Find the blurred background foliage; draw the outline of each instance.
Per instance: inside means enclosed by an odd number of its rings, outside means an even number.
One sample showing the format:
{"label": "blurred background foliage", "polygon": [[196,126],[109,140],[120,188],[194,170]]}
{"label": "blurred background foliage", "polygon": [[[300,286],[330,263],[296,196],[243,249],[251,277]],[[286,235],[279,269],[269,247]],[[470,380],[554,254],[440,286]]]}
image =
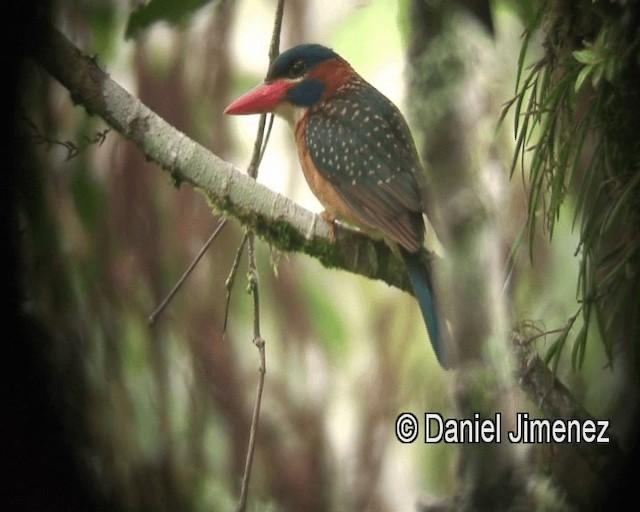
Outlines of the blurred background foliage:
{"label": "blurred background foliage", "polygon": [[[242,476],[259,360],[252,339],[251,303],[246,291],[244,257],[231,295],[228,328],[223,334],[226,282],[243,231],[231,220],[160,319],[151,327],[147,320],[219,222],[202,195],[186,186],[178,188],[130,143],[70,101],[68,92],[33,64],[24,67],[18,124],[25,172],[20,178],[24,307],[32,320],[30,330],[41,334],[32,355],[48,375],[48,404],[64,422],[63,436],[94,493],[80,508],[169,511],[233,509]],[[258,246],[267,375],[251,489],[251,510],[411,510],[422,499],[455,492],[455,446],[398,443],[394,435],[394,420],[402,411],[452,413],[449,397],[450,379],[433,358],[414,298],[398,290],[339,271],[328,270],[308,257],[277,253],[262,241]],[[242,168],[248,161],[258,118],[228,119],[221,113],[232,98],[263,80],[275,3],[256,0],[205,2],[141,2],[61,0],[54,3],[55,23],[116,80],[167,121],[220,156]],[[520,54],[525,30],[540,21],[538,1],[493,2],[490,31],[481,17],[463,20],[474,28],[467,33],[493,52],[495,65],[479,78],[486,116],[474,135],[490,142],[491,156],[507,177],[518,149],[513,179],[497,192],[504,202],[505,268],[513,272],[508,288],[513,323],[529,334],[562,328],[584,304],[579,285],[582,239],[573,217],[581,218],[586,200],[572,193],[570,183],[536,200],[553,202],[542,210],[531,195],[541,161],[556,157],[529,151],[539,127],[520,124],[532,93],[529,75],[545,54],[540,30],[527,31],[527,52]],[[406,48],[410,39],[410,2],[291,0],[285,6],[282,48],[310,40],[332,47],[414,120],[405,84]],[[555,370],[593,416],[611,418],[622,442],[631,440],[633,423],[623,407],[629,374],[608,363],[613,345],[601,343],[597,328],[581,334],[578,326],[565,337],[570,347],[581,341],[579,372],[569,357],[557,357]],[[287,126],[277,120],[258,180],[315,211],[321,210],[304,183]],[[576,96],[575,80],[596,88],[611,81],[617,70],[602,50],[607,34],[594,34],[593,42],[577,53],[565,94]],[[522,91],[520,110],[498,123],[502,108]],[[551,333],[535,340],[542,354],[557,346]],[[532,223],[546,212],[548,221]]]}

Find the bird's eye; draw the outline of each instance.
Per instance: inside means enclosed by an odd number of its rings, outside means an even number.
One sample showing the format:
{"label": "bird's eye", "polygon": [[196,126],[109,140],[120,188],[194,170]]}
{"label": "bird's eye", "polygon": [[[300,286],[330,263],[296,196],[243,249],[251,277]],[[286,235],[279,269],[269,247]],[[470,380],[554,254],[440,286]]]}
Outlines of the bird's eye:
{"label": "bird's eye", "polygon": [[306,72],[307,68],[305,61],[301,59],[296,59],[298,60],[293,61],[289,69],[289,76],[292,78],[297,78],[302,76]]}

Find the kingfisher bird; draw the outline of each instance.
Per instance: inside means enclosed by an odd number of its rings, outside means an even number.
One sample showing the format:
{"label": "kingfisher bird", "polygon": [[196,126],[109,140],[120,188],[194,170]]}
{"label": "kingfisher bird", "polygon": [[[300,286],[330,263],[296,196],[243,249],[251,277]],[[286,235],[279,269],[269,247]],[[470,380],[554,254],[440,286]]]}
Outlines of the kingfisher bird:
{"label": "kingfisher bird", "polygon": [[416,147],[407,124],[399,109],[387,98],[359,75],[346,61],[331,49],[317,44],[302,44],[283,52],[272,62],[264,82],[234,101],[226,108],[225,113],[235,115],[273,113],[287,120],[294,134],[298,156],[306,181],[324,208],[323,218],[329,222],[343,221],[373,235],[381,235],[404,262],[435,353],[441,365],[446,367],[430,274],[426,266],[427,254],[423,245],[425,232],[420,177],[422,170]]}

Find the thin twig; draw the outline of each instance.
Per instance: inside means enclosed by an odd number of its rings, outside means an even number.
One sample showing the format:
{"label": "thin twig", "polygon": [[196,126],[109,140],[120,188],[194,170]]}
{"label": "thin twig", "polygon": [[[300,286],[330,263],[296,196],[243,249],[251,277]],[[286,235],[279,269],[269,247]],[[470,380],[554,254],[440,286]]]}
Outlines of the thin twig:
{"label": "thin twig", "polygon": [[225,283],[226,293],[225,309],[223,325],[223,333],[226,333],[226,330],[228,322],[228,316],[231,292],[235,283],[235,279],[240,262],[248,237],[246,231],[236,252],[235,258],[226,281]]}
{"label": "thin twig", "polygon": [[[249,290],[253,298],[253,308],[254,326],[253,341],[259,351],[260,361],[259,376],[250,430],[250,435],[246,458],[241,492],[237,512],[244,512],[246,508],[248,488],[255,449],[256,434],[260,411],[261,401],[266,371],[266,363],[265,342],[261,335],[260,324],[259,279],[256,262],[255,251],[255,232],[247,231]],[[266,136],[264,137],[266,121],[266,117],[263,113],[260,118],[259,127],[251,162],[248,169],[248,174],[257,179],[258,169],[270,134],[273,121],[273,115],[270,116],[269,125]],[[280,35],[284,8],[284,0],[279,0],[277,6],[269,53],[269,63],[271,64],[279,52]]]}
{"label": "thin twig", "polygon": [[150,315],[148,319],[149,325],[153,325],[160,314],[161,314],[180,288],[183,283],[193,270],[204,254],[221,231],[226,224],[228,218],[222,218],[209,238],[202,247],[187,269],[185,271],[176,283],[173,288],[160,304]]}
{"label": "thin twig", "polygon": [[539,332],[537,334],[530,336],[526,338],[525,343],[530,343],[541,337],[546,336],[550,334],[554,334],[561,333],[566,335],[572,328],[578,316],[582,310],[581,306],[576,313],[567,319],[564,325],[561,327],[549,330],[538,329]]}
{"label": "thin twig", "polygon": [[36,124],[27,115],[23,114],[19,117],[30,129],[33,133],[33,139],[36,144],[43,144],[49,147],[55,145],[63,147],[67,150],[67,154],[66,161],[70,160],[89,148],[94,145],[101,147],[106,140],[107,136],[111,129],[107,128],[101,131],[97,131],[92,138],[84,137],[84,143],[80,144],[70,140],[64,141],[52,138],[42,133]]}
{"label": "thin twig", "polygon": [[[236,512],[245,512],[249,484],[255,448],[255,442],[266,369],[265,343],[260,333],[259,298],[259,279],[255,257],[255,233],[247,230],[246,235],[248,250],[248,266],[249,292],[253,298],[254,334],[253,342],[259,348],[260,362],[260,368],[255,401],[252,416],[249,442],[246,457],[240,497]],[[264,134],[266,122],[266,114],[261,114],[253,154],[248,169],[248,174],[256,179],[261,158]]]}
{"label": "thin twig", "polygon": [[237,512],[245,512],[248,493],[248,489],[255,450],[255,445],[258,421],[259,417],[266,370],[266,365],[265,342],[260,333],[259,277],[256,266],[255,251],[255,235],[249,231],[247,239],[249,266],[248,276],[249,282],[249,291],[253,298],[254,337],[253,340],[259,351],[260,360],[259,375],[250,430],[250,435],[245,464],[240,499],[238,505]]}

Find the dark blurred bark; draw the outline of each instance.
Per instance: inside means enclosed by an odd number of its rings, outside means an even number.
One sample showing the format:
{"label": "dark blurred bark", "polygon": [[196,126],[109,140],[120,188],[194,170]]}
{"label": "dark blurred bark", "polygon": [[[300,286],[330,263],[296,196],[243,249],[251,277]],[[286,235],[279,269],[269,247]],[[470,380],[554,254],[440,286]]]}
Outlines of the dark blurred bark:
{"label": "dark blurred bark", "polygon": [[[75,276],[76,254],[69,259],[70,268],[56,268],[56,247],[26,247],[29,265],[43,270],[48,279],[40,279],[28,269],[33,280],[28,287],[44,323],[43,328],[64,339],[67,321],[76,324],[77,358],[64,357],[65,371],[51,367],[51,353],[41,354],[43,378],[47,378],[46,390],[64,379],[78,393],[72,394],[60,389],[59,397],[74,404],[74,411],[57,405],[49,422],[60,424],[61,435],[69,435],[70,420],[79,437],[72,435],[60,452],[88,456],[94,465],[88,471],[81,460],[77,466],[85,478],[88,498],[112,500],[131,510],[189,510],[205,479],[210,477],[206,452],[211,443],[230,444],[230,473],[219,483],[233,493],[241,479],[248,436],[251,397],[245,393],[247,376],[230,335],[222,336],[225,281],[239,242],[239,232],[229,223],[202,264],[211,269],[199,272],[208,282],[186,283],[183,293],[153,328],[141,333],[143,361],[153,376],[151,397],[157,440],[150,457],[148,441],[139,439],[140,431],[130,386],[130,357],[124,336],[126,318],[146,318],[152,305],[157,304],[216,224],[204,196],[191,188],[171,189],[169,181],[130,143],[108,138],[113,151],[111,165],[101,184],[94,181],[89,157],[74,158],[64,165],[64,178],[71,174],[93,187],[102,208],[93,222],[72,235],[87,238],[83,263],[96,268],[91,276]],[[264,479],[257,482],[256,501],[276,499],[288,510],[326,510],[330,500],[324,465],[325,446],[318,411],[311,407],[295,407],[280,393],[285,417],[263,418],[258,429],[259,443],[257,461]],[[234,2],[224,2],[212,17],[205,44],[200,48],[209,63],[195,88],[202,94],[191,95],[185,80],[185,65],[194,54],[177,31],[172,51],[160,71],[152,67],[144,40],[138,41],[133,55],[137,95],[170,124],[194,137],[193,114],[205,105],[213,112],[221,112],[228,99],[230,77],[228,45]],[[187,409],[188,459],[176,441],[171,392],[171,348],[165,331],[173,329],[180,333],[191,356],[195,378]],[[77,218],[84,223],[83,212],[74,212],[73,196],[61,182],[58,211],[46,211],[47,206],[36,201],[22,208],[33,215],[26,224],[33,244],[58,243],[57,225]],[[35,105],[27,98],[29,122],[35,127],[45,127],[52,138],[63,124],[57,113],[51,114],[46,94],[36,91],[43,104]],[[23,173],[24,197],[31,196],[52,156],[29,147],[39,159],[31,173]],[[81,306],[75,302],[78,290],[70,294],[70,301],[38,294],[60,294],[58,282],[68,287],[66,279],[80,279]],[[216,149],[223,155],[229,146],[224,120],[214,128]],[[224,438],[211,439],[207,434],[212,415],[227,429]],[[82,140],[94,125],[89,121],[77,127],[77,140]],[[58,341],[51,344],[58,353],[74,350],[75,345]],[[244,285],[241,269],[233,294],[240,295]],[[283,443],[283,422],[295,434]],[[92,33],[85,27],[78,27],[90,46]],[[285,307],[282,312],[284,325],[291,314]],[[289,292],[283,288],[284,299],[290,300]],[[278,377],[269,378],[277,389]],[[94,351],[103,352],[97,363]],[[51,83],[43,76],[42,88]],[[302,325],[299,335],[311,327]],[[48,182],[40,193],[46,195]],[[98,489],[90,487],[98,479]],[[47,408],[37,411],[46,416]]]}
{"label": "dark blurred bark", "polygon": [[53,204],[56,198],[52,166],[43,165],[40,149],[32,143],[34,136],[24,121],[25,112],[35,115],[33,119],[47,126],[47,87],[34,77],[33,70],[25,59],[31,42],[37,39],[39,16],[47,17],[47,2],[26,2],[7,6],[10,12],[2,19],[10,25],[1,32],[10,36],[19,46],[2,41],[6,50],[3,65],[7,81],[14,86],[4,90],[2,112],[8,126],[5,157],[6,168],[2,175],[2,201],[5,241],[4,275],[6,335],[2,390],[3,398],[2,431],[4,476],[3,481],[3,506],[9,510],[37,512],[56,510],[78,510],[113,511],[124,510],[122,502],[111,495],[86,471],[86,463],[94,442],[88,426],[86,405],[93,400],[84,370],[85,347],[81,334],[82,328],[69,313],[70,308],[77,307],[69,274],[69,262],[65,257]]}
{"label": "dark blurred bark", "polygon": [[[453,395],[458,415],[462,418],[473,418],[476,412],[483,418],[491,418],[498,411],[502,413],[503,429],[511,430],[516,411],[522,410],[523,404],[512,374],[513,362],[508,344],[509,310],[503,290],[504,228],[503,209],[507,203],[504,196],[506,175],[486,137],[482,137],[483,120],[492,117],[497,103],[492,97],[493,91],[484,88],[495,57],[489,34],[454,2],[433,3],[417,0],[411,3],[410,88],[413,110],[410,114],[422,137],[422,144],[419,148],[426,166],[424,200],[427,213],[446,252],[442,264],[435,266],[436,293],[443,317],[450,323],[450,349],[454,367]],[[458,447],[457,490],[450,506],[456,510],[535,510],[531,469],[517,446],[504,442],[500,444],[482,443],[463,443]],[[492,194],[486,184],[491,184],[503,194]]]}
{"label": "dark blurred bark", "polygon": [[[478,253],[489,248],[477,243],[477,236],[493,222],[491,209],[475,195],[478,176],[484,172],[483,163],[476,160],[479,141],[474,139],[476,113],[482,106],[468,101],[468,97],[478,98],[470,81],[476,65],[482,65],[487,50],[469,53],[463,34],[454,32],[451,21],[454,16],[458,24],[467,22],[451,3],[433,3],[416,0],[412,5],[413,38],[410,50],[412,98],[417,98],[415,120],[424,135],[423,153],[432,179],[428,187],[427,209],[447,252],[450,269],[435,269],[436,282],[444,272],[452,303],[447,301],[447,289],[439,291],[444,295],[445,313],[452,324],[454,341],[460,363],[476,360],[491,363],[483,356],[496,302],[486,300],[486,285],[477,277],[491,278]],[[506,452],[462,447],[460,451],[460,498],[465,506],[496,509],[527,509],[536,503],[523,486],[531,493],[537,470],[551,476],[560,494],[545,505],[560,507],[564,499],[583,510],[600,510],[610,498],[616,504],[627,476],[626,464],[633,459],[633,452],[623,453],[613,437],[610,446],[563,445],[556,450],[535,447],[534,458],[523,465]],[[629,260],[625,284],[614,294],[613,286],[595,293],[590,286],[612,268],[616,255],[625,255],[636,239],[624,224],[606,233],[598,252],[589,252],[586,259],[604,263],[585,288],[590,290],[583,298],[586,303],[601,299],[605,315],[624,354],[614,354],[614,367],[621,368],[630,386],[625,386],[623,404],[613,396],[619,407],[608,415],[625,436],[630,436],[632,449],[636,431],[638,370],[633,363],[637,349],[638,301],[628,294],[637,295],[635,259]],[[639,13],[634,5],[601,6],[596,3],[559,1],[542,3],[546,55],[542,65],[553,66],[552,81],[576,66],[573,51],[594,40],[603,22],[611,22],[610,30],[632,35],[627,51],[620,54],[621,61],[628,62],[638,47],[637,31],[629,30]],[[602,177],[602,185],[593,187],[595,194],[587,202],[586,216],[596,212],[608,201],[614,201],[625,189],[623,183],[633,184],[637,165],[637,88],[627,81],[635,70],[623,73],[621,87],[602,85],[600,92],[606,94],[604,117],[595,121],[597,129],[605,127],[614,142],[609,157],[620,164],[613,166],[615,176]],[[533,403],[552,418],[586,418],[589,414],[576,406],[571,391],[557,382],[538,357],[527,358],[522,351],[518,353],[518,379]],[[464,374],[457,377],[456,397],[463,417],[475,410],[487,410],[487,404],[478,402],[471,391],[488,387],[463,365]],[[571,141],[576,126],[583,122],[587,104],[599,101],[588,86],[582,92],[574,121],[564,124],[566,141]],[[583,154],[583,167],[575,171],[579,177],[588,167],[591,148],[588,143]],[[623,111],[629,112],[625,119],[612,125],[608,123]],[[634,213],[622,218],[633,223]],[[497,405],[502,401],[491,389]],[[539,192],[547,198],[549,190],[545,189]]]}
{"label": "dark blurred bark", "polygon": [[[557,475],[571,497],[586,506],[599,500],[613,500],[602,507],[613,509],[622,496],[630,496],[637,503],[637,490],[629,478],[638,464],[637,454],[640,446],[640,312],[640,258],[638,229],[640,180],[639,154],[640,150],[640,93],[638,87],[638,69],[640,6],[637,1],[601,3],[587,1],[548,0],[542,3],[543,15],[540,24],[544,39],[544,66],[551,76],[552,86],[581,67],[573,52],[591,47],[610,69],[599,82],[593,83],[594,74],[587,78],[577,93],[574,106],[559,113],[566,126],[566,139],[571,143],[582,126],[587,126],[586,144],[578,152],[579,161],[574,168],[559,166],[548,171],[553,180],[563,182],[574,199],[582,197],[585,204],[576,223],[581,235],[579,251],[581,285],[577,296],[590,315],[589,332],[600,332],[607,355],[611,358],[611,371],[620,380],[619,391],[611,389],[607,411],[624,451],[607,470],[604,487],[585,488],[583,479],[575,470],[575,455],[569,452],[556,457]],[[589,322],[589,315],[585,314],[584,321]]]}

